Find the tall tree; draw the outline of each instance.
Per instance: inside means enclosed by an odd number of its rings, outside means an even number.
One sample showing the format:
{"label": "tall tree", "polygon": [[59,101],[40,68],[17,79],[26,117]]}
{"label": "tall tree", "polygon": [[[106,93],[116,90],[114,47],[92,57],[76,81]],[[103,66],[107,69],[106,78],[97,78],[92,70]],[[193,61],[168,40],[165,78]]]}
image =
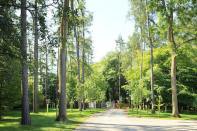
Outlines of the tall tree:
{"label": "tall tree", "polygon": [[45,54],[45,81],[44,94],[44,105],[47,106],[46,104],[47,104],[46,100],[47,102],[47,94],[48,80],[48,44],[45,40],[45,47],[46,45]]}
{"label": "tall tree", "polygon": [[174,37],[174,30],[173,26],[174,20],[174,5],[175,3],[171,0],[170,0],[168,9],[169,9],[167,12],[166,4],[164,0],[162,0],[163,8],[164,11],[165,9],[166,18],[167,16],[168,26],[168,40],[171,45],[171,79],[172,95],[172,115],[175,117],[180,117],[178,109],[178,100],[177,95],[176,78],[176,47],[177,49],[176,44]]}
{"label": "tall tree", "polygon": [[[82,94],[83,92],[82,96],[83,106],[83,110],[85,108],[85,104],[84,91],[85,77],[84,70],[85,72],[85,41],[86,43],[85,36],[85,23],[83,19],[83,37],[82,52]],[[82,17],[84,17],[84,13],[82,9]]]}
{"label": "tall tree", "polygon": [[66,45],[67,39],[68,27],[68,23],[69,5],[69,0],[64,0],[63,3],[63,7],[60,26],[60,35],[61,39],[60,39],[59,56],[59,89],[60,98],[59,103],[59,113],[56,119],[58,121],[65,121],[67,119],[66,112],[66,65],[67,49]]}
{"label": "tall tree", "polygon": [[[79,28],[77,24],[77,19],[75,19],[74,24],[74,35],[76,43],[76,48],[77,60],[77,64],[78,78],[78,82],[77,87],[79,92],[79,96],[78,101],[79,110],[82,111],[82,104],[81,89],[81,78],[80,74],[81,76],[80,67],[80,47],[79,38],[80,40],[79,35]],[[73,14],[72,13],[73,17],[75,15],[74,12],[75,8],[74,10],[74,2],[75,1],[71,0],[71,6]],[[79,5],[79,0],[78,3]]]}
{"label": "tall tree", "polygon": [[80,59],[79,52],[80,48],[79,41],[79,37],[78,39],[79,33],[77,36],[76,28],[75,26],[75,32],[76,36],[75,34],[76,40],[76,46],[77,60],[77,65],[78,69],[77,67],[78,73],[78,85],[77,83],[79,90],[79,110],[82,111],[82,105],[81,90],[81,84],[80,69]]}
{"label": "tall tree", "polygon": [[38,113],[38,107],[37,96],[38,80],[38,23],[37,25],[38,17],[38,13],[37,0],[35,0],[35,5],[33,6],[35,6],[34,10],[35,8],[34,16],[33,21],[34,19],[34,81],[33,96],[33,111],[34,113]]}
{"label": "tall tree", "polygon": [[26,18],[27,20],[26,7],[27,9],[26,4],[26,0],[21,0],[21,39],[22,37],[21,44],[22,46],[21,51],[23,56],[22,57],[22,93],[23,91],[22,96],[22,115],[21,124],[24,125],[30,125],[31,123],[29,111],[29,107],[28,90],[28,76],[27,59],[27,32],[26,34],[27,30],[27,22]]}
{"label": "tall tree", "polygon": [[[180,117],[178,109],[177,89],[176,84],[176,54],[177,46],[174,37],[174,25],[175,27],[174,20],[174,14],[177,13],[175,14],[180,15],[176,12],[175,13],[175,8],[176,2],[172,0],[166,1],[164,0],[162,0],[162,1],[158,3],[158,1],[152,1],[151,6],[153,5],[155,6],[157,11],[160,12],[163,19],[166,23],[165,24],[168,29],[168,42],[170,43],[171,47],[171,78],[172,96],[172,115],[175,117]],[[178,9],[176,11],[181,10],[180,9],[177,3],[177,5]],[[184,1],[183,3],[185,3]],[[187,9],[186,7],[185,9]],[[178,16],[177,18],[179,18]],[[167,5],[166,3],[167,2]],[[161,8],[158,8],[159,7]]]}
{"label": "tall tree", "polygon": [[141,46],[140,45],[141,49],[141,67],[140,71],[141,69],[140,74],[140,79],[142,79],[143,73],[143,54],[144,56],[143,51],[144,51],[143,46],[144,42],[143,44],[143,39],[142,28],[140,28],[140,32],[141,32],[140,36],[140,40]]}
{"label": "tall tree", "polygon": [[121,55],[123,47],[122,47],[124,43],[123,38],[122,40],[122,36],[119,36],[118,40],[116,40],[117,45],[118,49],[118,82],[119,94],[118,92],[119,96],[119,102],[121,102],[121,95],[120,97],[121,91],[120,93],[121,89]]}
{"label": "tall tree", "polygon": [[[83,110],[85,107],[85,102],[84,91],[85,77],[85,72],[84,74],[85,68],[85,46],[86,42],[85,35],[85,11],[84,7],[85,9],[84,5],[81,9],[82,21],[82,40],[83,38],[82,47],[82,77],[81,75],[82,82],[81,80],[82,84],[82,98]],[[79,0],[78,0],[78,4],[79,2]]]}
{"label": "tall tree", "polygon": [[[58,77],[59,72],[58,74],[59,68],[58,69],[59,65],[59,48],[58,46],[58,51],[57,56],[58,54],[57,63],[57,72],[56,70],[57,79],[56,92],[56,108],[59,102],[58,97],[58,89],[59,85],[58,80],[59,82],[59,75]],[[57,111],[55,112],[57,113]],[[56,115],[57,118],[57,114]],[[59,42],[59,41],[58,40],[58,42]]]}
{"label": "tall tree", "polygon": [[178,101],[177,94],[176,79],[176,44],[174,38],[173,23],[173,9],[171,8],[170,7],[169,23],[169,30],[168,39],[171,44],[172,48],[171,53],[171,79],[172,95],[172,115],[175,117],[180,117],[178,109]]}
{"label": "tall tree", "polygon": [[151,61],[151,88],[152,102],[152,114],[155,114],[155,106],[154,108],[155,103],[154,90],[154,81],[153,66],[153,47],[151,35],[150,26],[150,19],[149,15],[148,6],[147,0],[146,1],[146,8],[147,18],[147,22],[148,36],[149,41],[150,45],[150,49]]}

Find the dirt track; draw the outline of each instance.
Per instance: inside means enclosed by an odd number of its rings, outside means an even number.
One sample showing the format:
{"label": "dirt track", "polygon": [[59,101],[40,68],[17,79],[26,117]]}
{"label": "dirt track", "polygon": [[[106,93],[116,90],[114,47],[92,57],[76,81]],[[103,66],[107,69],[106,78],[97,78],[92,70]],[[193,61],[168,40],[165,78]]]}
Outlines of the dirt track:
{"label": "dirt track", "polygon": [[126,112],[123,111],[125,110],[118,110],[114,109],[101,113],[97,114],[86,120],[86,122],[79,126],[75,131],[176,131],[197,131],[197,121],[193,120],[194,121],[188,120],[169,120],[157,119],[141,118],[129,117]]}

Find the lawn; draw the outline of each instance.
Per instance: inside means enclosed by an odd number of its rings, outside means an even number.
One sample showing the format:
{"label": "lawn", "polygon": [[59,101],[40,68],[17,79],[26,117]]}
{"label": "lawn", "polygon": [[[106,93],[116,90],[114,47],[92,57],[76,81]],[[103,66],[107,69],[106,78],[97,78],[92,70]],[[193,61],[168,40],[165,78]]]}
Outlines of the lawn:
{"label": "lawn", "polygon": [[193,112],[195,111],[191,112],[191,111],[189,112],[186,111],[186,112],[180,114],[181,116],[181,118],[176,118],[172,117],[172,113],[170,112],[166,113],[164,112],[160,112],[160,116],[158,115],[158,111],[156,111],[156,114],[152,114],[151,111],[151,110],[146,111],[144,110],[138,110],[138,114],[137,115],[137,110],[133,109],[134,110],[130,109],[129,108],[128,114],[131,116],[137,117],[152,118],[159,119],[157,118],[162,119],[166,119],[181,120],[197,120],[197,112]]}
{"label": "lawn", "polygon": [[89,117],[93,114],[104,111],[106,109],[88,109],[80,113],[78,110],[79,109],[73,109],[72,112],[69,108],[67,111],[68,120],[65,122],[57,122],[55,121],[56,115],[56,110],[54,109],[50,109],[48,115],[47,114],[45,110],[40,110],[40,112],[36,114],[35,113],[31,113],[31,126],[22,126],[20,125],[21,113],[20,111],[10,111],[6,113],[3,117],[3,119],[8,119],[4,121],[0,121],[0,131],[24,131],[28,130],[37,131],[64,131],[62,130],[70,131],[74,130],[77,127]]}

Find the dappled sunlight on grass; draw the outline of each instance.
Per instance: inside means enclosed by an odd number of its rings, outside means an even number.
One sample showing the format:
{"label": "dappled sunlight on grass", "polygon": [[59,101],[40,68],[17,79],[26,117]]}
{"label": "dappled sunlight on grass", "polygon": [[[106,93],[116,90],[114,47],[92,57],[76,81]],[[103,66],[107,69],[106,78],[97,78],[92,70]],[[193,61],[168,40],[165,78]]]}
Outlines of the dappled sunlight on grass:
{"label": "dappled sunlight on grass", "polygon": [[67,111],[67,115],[68,119],[66,122],[59,122],[55,121],[56,115],[56,110],[54,109],[50,109],[48,114],[47,115],[46,110],[40,110],[39,113],[31,113],[31,119],[32,125],[30,126],[21,126],[20,123],[20,111],[12,111],[8,112],[4,115],[3,119],[9,119],[11,120],[0,121],[0,130],[3,131],[19,131],[23,130],[46,131],[66,130],[70,131],[74,129],[82,123],[82,122],[93,114],[95,113],[104,111],[104,109],[88,109],[80,113],[78,109],[72,109],[72,112],[69,108]]}
{"label": "dappled sunlight on grass", "polygon": [[172,117],[172,114],[170,113],[160,112],[160,116],[157,110],[155,114],[153,114],[152,115],[151,110],[146,111],[144,110],[138,110],[138,112],[137,114],[137,110],[133,109],[130,109],[128,112],[129,115],[135,117],[141,117],[148,118],[161,119],[165,119],[180,120],[197,120],[197,112],[189,112],[180,114],[181,116],[181,118],[176,118]]}

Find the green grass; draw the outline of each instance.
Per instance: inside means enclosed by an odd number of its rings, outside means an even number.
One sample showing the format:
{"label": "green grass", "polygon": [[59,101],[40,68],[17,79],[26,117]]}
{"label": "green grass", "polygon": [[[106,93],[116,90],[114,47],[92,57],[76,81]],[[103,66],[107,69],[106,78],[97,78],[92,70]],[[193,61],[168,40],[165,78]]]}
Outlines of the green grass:
{"label": "green grass", "polygon": [[137,110],[133,109],[134,110],[130,109],[129,108],[128,114],[135,117],[151,118],[156,119],[165,119],[180,120],[197,120],[197,112],[187,112],[179,114],[181,115],[181,118],[176,118],[172,117],[172,113],[170,113],[160,112],[160,116],[159,118],[158,111],[156,111],[156,114],[152,114],[150,109],[148,112],[144,110],[138,110],[138,114],[137,115]]}
{"label": "green grass", "polygon": [[81,113],[77,110],[79,109],[73,109],[72,112],[69,108],[67,111],[68,120],[65,122],[57,122],[55,121],[56,115],[56,110],[54,109],[50,109],[48,115],[47,114],[45,110],[40,110],[40,112],[36,114],[35,113],[31,113],[31,126],[21,126],[20,123],[21,117],[21,112],[19,111],[10,111],[6,113],[3,117],[3,119],[8,119],[5,121],[0,121],[0,131],[25,131],[29,130],[36,131],[64,131],[62,130],[70,131],[74,130],[77,127],[89,117],[93,114],[96,113],[104,111],[104,109],[88,109],[84,111]]}

